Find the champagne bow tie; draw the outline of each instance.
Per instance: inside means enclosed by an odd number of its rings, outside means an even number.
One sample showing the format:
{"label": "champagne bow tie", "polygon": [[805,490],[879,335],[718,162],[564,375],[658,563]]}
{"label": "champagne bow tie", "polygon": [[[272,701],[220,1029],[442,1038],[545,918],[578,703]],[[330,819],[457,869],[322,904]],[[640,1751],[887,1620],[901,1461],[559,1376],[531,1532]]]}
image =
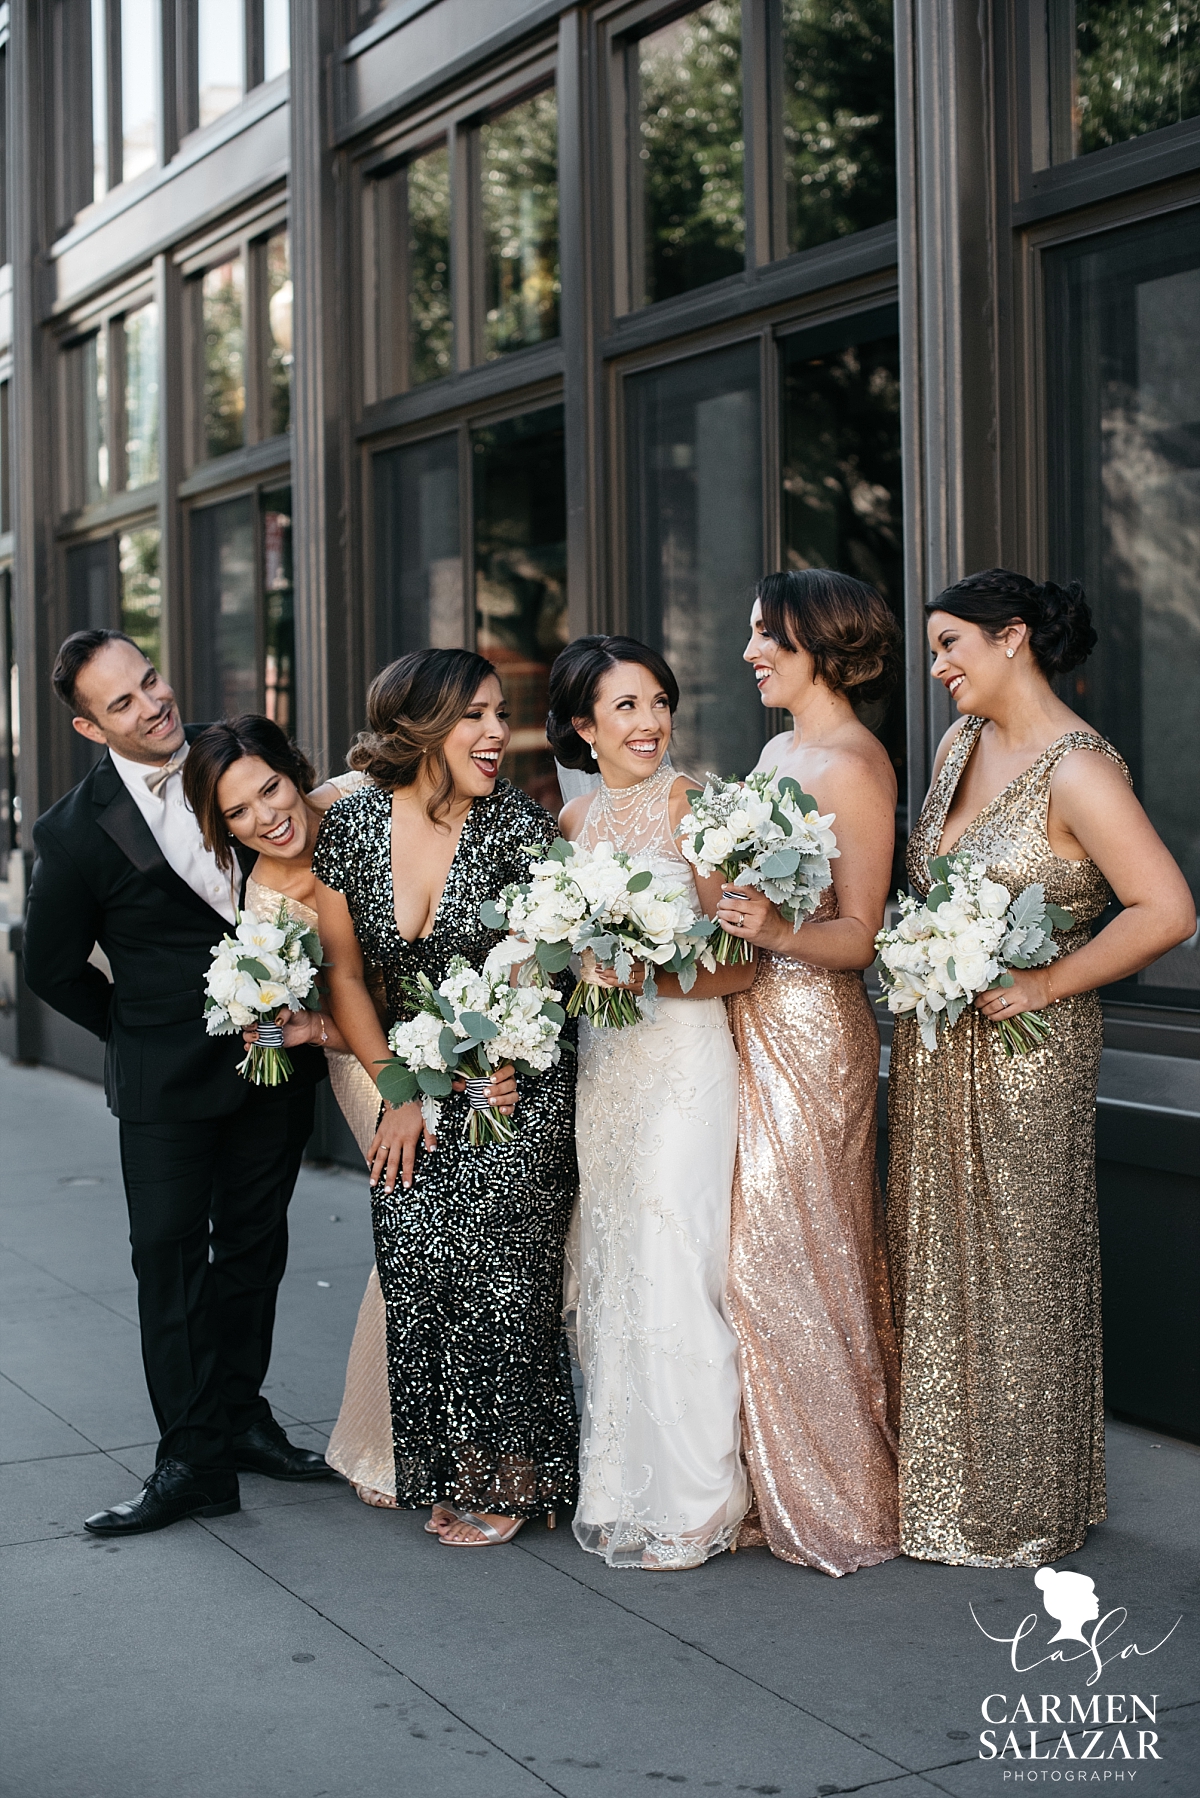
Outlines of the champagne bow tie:
{"label": "champagne bow tie", "polygon": [[187,756],[187,744],[171,757],[168,762],[145,775],[145,782],[151,794],[165,803],[165,789],[170,778],[180,770]]}

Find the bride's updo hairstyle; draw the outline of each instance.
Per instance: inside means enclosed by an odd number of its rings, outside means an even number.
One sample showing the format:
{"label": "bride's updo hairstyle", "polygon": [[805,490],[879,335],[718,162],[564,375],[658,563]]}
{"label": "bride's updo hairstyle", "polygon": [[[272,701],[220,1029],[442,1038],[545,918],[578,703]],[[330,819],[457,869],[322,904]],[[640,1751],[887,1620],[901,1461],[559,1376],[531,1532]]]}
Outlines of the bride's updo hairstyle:
{"label": "bride's updo hairstyle", "polygon": [[435,823],[446,810],[454,795],[454,782],[444,754],[444,742],[468,711],[483,681],[498,675],[492,663],[476,653],[459,649],[428,649],[407,654],[386,666],[373,680],[367,694],[367,728],[358,734],[347,756],[348,767],[362,772],[385,790],[412,787],[427,762],[436,784],[425,810]]}
{"label": "bride's updo hairstyle", "polygon": [[301,794],[309,794],[317,784],[317,775],[309,759],[273,720],[260,714],[248,714],[210,724],[192,741],[181,775],[185,800],[194,814],[207,847],[224,873],[233,870],[233,840],[217,799],[219,780],[240,759],[257,757],[271,769],[290,780]]}
{"label": "bride's updo hairstyle", "polygon": [[803,649],[813,658],[814,676],[835,693],[844,693],[853,705],[864,705],[885,698],[895,683],[900,668],[900,631],[896,619],[876,589],[854,578],[833,570],[818,568],[774,573],[764,577],[756,589],[764,631],[785,650]]}
{"label": "bride's updo hairstyle", "polygon": [[672,714],[677,710],[680,695],[677,680],[662,655],[635,639],[622,636],[589,635],[576,639],[560,652],[552,667],[549,684],[549,712],[546,728],[547,737],[556,759],[564,768],[589,771],[593,766],[590,745],[576,732],[573,719],[594,719],[594,708],[601,681],[611,669],[621,664],[635,663],[648,669],[667,696]]}
{"label": "bride's updo hairstyle", "polygon": [[1074,668],[1086,659],[1098,641],[1082,586],[1076,581],[1063,588],[1051,581],[1039,583],[1000,567],[969,575],[925,604],[926,615],[941,611],[976,625],[993,639],[1016,620],[1028,627],[1030,651],[1047,681]]}

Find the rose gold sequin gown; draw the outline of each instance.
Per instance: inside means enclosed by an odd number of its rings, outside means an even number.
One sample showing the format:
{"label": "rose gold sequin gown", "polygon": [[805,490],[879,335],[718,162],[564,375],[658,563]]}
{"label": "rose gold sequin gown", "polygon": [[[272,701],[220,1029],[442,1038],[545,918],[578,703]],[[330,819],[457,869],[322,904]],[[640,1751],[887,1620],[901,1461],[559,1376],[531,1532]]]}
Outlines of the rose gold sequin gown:
{"label": "rose gold sequin gown", "polygon": [[[1055,1003],[1042,1012],[1053,1033],[1038,1050],[1009,1059],[996,1028],[970,1007],[929,1053],[913,1020],[897,1021],[890,1065],[888,1221],[902,1359],[900,1497],[902,1551],[917,1558],[982,1567],[1037,1566],[1077,1550],[1105,1512],[1100,1267],[1095,1178],[1095,1104],[1102,1035],[1100,999],[1090,991]],[[1074,730],[1057,741],[983,809],[952,847],[972,852],[1014,894],[1039,881],[1049,901],[1073,912],[1075,926],[1055,936],[1063,954],[1081,946],[1112,895],[1095,863],[1057,858],[1045,834],[1051,779],[1063,756],[1082,749],[1125,763],[1104,739]],[[984,723],[970,718],[952,744],[909,843],[908,870],[913,889],[924,895],[956,787]]]}
{"label": "rose gold sequin gown", "polygon": [[[329,1464],[351,1481],[394,1498],[396,1488],[390,1400],[387,1374],[385,1309],[377,1269],[371,1266],[347,1363],[343,1401],[325,1456]],[[325,1051],[333,1094],[364,1156],[376,1129],[380,1103],[377,1088],[353,1054]],[[259,917],[275,916],[281,895],[251,878],[247,883],[245,904]],[[298,901],[287,899],[289,916],[316,929],[318,914]],[[336,776],[331,783],[348,794],[366,779],[359,773]]]}
{"label": "rose gold sequin gown", "polygon": [[[741,1352],[744,1446],[753,1482],[761,1537],[746,1529],[747,1546],[762,1538],[778,1557],[839,1576],[898,1554],[895,1412],[898,1373],[881,1201],[875,1161],[879,1033],[860,974],[821,969],[797,959],[765,953],[753,987],[727,1001],[741,1068],[738,1152],[733,1194],[729,1305]],[[816,920],[838,915],[832,887],[822,897]]]}

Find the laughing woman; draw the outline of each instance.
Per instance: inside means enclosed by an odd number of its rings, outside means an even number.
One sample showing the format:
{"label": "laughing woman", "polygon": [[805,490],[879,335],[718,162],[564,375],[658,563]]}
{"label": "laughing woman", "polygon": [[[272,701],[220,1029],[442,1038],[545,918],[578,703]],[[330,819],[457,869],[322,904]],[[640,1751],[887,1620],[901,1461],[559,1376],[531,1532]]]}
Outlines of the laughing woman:
{"label": "laughing woman", "polygon": [[[557,1067],[521,1081],[518,1134],[510,1146],[468,1147],[462,1095],[445,1100],[437,1143],[424,1129],[419,1104],[383,1108],[369,1151],[376,1258],[384,1297],[397,1502],[402,1507],[432,1506],[428,1529],[451,1547],[481,1547],[509,1542],[525,1520],[574,1503],[577,1425],[561,1309],[564,1243],[575,1194],[573,1057],[565,1056]],[[321,940],[326,951],[332,1019],[372,1081],[389,1049],[364,976],[365,962],[381,971],[387,1024],[412,1014],[407,983],[424,973],[436,986],[457,954],[478,966],[503,935],[480,924],[480,904],[528,873],[527,844],[550,845],[558,832],[549,814],[498,775],[510,734],[500,682],[491,663],[464,650],[428,650],[403,657],[377,675],[368,695],[368,725],[349,758],[370,780],[328,814],[314,856]],[[498,1108],[510,1113],[517,1101],[516,1077],[511,1068],[497,1070],[490,1091]]]}

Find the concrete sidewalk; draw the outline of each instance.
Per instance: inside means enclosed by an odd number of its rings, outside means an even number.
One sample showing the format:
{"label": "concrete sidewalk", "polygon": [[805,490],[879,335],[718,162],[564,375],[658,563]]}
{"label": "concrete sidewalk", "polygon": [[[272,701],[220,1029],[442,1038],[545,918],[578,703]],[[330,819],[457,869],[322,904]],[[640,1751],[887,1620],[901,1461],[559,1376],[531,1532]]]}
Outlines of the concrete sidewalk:
{"label": "concrete sidewalk", "polygon": [[[1198,1790],[1200,1690],[1196,1553],[1200,1450],[1116,1423],[1110,1427],[1110,1520],[1067,1565],[1094,1578],[1100,1603],[1103,1674],[1087,1686],[1092,1660],[1078,1641],[1061,1647],[1082,1661],[1014,1673],[1005,1638],[1029,1615],[1037,1630],[1014,1651],[1022,1668],[1049,1654],[1053,1629],[1027,1571],[983,1572],[899,1561],[837,1581],[751,1551],[681,1576],[609,1571],[577,1548],[569,1531],[531,1526],[503,1553],[442,1553],[415,1515],[369,1511],[340,1483],[295,1489],[244,1476],[241,1513],[115,1546],[86,1536],[82,1516],[132,1493],[153,1462],[154,1429],[141,1371],[115,1126],[97,1089],[60,1073],[0,1068],[3,1139],[3,1396],[4,1792],[16,1798],[471,1798],[625,1798],[667,1785],[723,1793],[996,1795],[1037,1777],[1180,1795]],[[371,1254],[364,1180],[306,1168],[297,1191],[269,1398],[296,1441],[323,1444],[339,1405],[345,1358]],[[993,1731],[1004,1758],[981,1759],[982,1702],[1007,1718],[1025,1692],[1037,1733],[1034,1766],[1025,1714]],[[1041,1693],[1075,1694],[1103,1727],[1041,1725]],[[1135,1692],[1156,1715],[1122,1730]]]}

